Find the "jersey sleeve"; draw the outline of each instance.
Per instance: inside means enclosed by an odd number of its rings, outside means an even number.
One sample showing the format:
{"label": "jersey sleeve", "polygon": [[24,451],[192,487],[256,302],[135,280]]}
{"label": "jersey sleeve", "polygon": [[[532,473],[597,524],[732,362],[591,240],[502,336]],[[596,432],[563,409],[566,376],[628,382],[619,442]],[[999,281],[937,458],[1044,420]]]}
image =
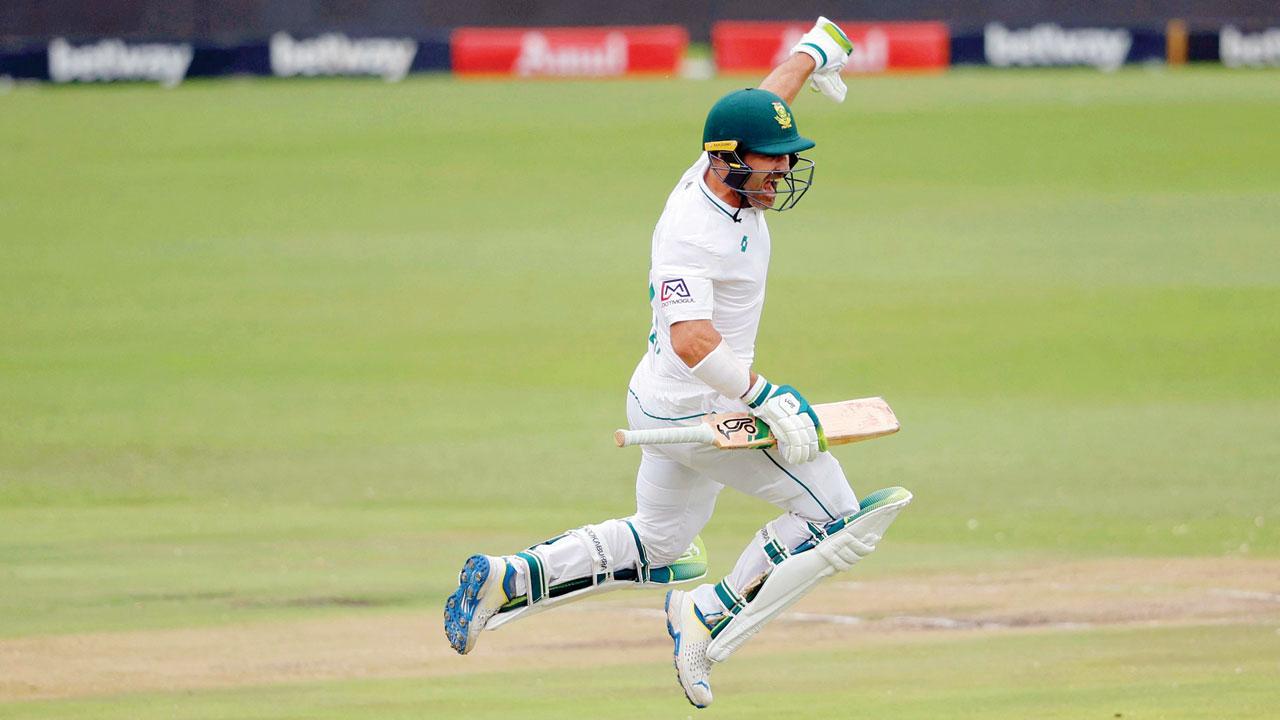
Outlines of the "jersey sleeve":
{"label": "jersey sleeve", "polygon": [[712,319],[714,310],[714,283],[721,264],[716,255],[706,242],[696,236],[665,239],[655,254],[651,277],[655,308],[670,325],[682,321]]}

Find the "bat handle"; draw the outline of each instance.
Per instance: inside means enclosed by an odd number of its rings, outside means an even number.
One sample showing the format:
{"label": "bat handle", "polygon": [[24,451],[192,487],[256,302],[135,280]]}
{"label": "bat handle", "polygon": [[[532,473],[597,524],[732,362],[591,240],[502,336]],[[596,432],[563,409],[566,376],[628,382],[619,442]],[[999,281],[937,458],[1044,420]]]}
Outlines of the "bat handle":
{"label": "bat handle", "polygon": [[632,430],[619,429],[614,433],[615,442],[618,447],[642,445],[690,443],[714,444],[714,431],[704,423],[692,426],[684,426],[669,428]]}

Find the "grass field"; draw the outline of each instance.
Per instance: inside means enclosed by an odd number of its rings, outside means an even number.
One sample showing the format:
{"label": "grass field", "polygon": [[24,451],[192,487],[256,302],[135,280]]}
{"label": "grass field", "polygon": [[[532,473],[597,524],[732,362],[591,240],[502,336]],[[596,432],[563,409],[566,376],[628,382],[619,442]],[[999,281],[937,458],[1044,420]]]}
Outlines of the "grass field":
{"label": "grass field", "polygon": [[[355,81],[190,83],[170,92],[148,87],[18,87],[0,101],[0,718],[204,718],[684,718],[691,712],[672,676],[657,591],[622,593],[488,635],[473,657],[453,657],[439,627],[439,607],[467,553],[510,551],[573,526],[631,512],[636,453],[612,448],[628,375],[646,344],[648,239],[669,188],[697,153],[705,109],[744,80],[510,84],[416,77],[398,85]],[[818,141],[816,187],[794,212],[772,216],[773,262],[757,367],[821,400],[882,393],[905,423],[899,436],[837,450],[859,493],[901,483],[918,496],[876,555],[715,671],[716,715],[761,719],[805,712],[885,718],[1269,718],[1280,703],[1280,149],[1280,77],[1274,72],[1179,70],[976,72],[857,80],[842,107],[805,93],[795,106],[800,131]],[[716,575],[773,509],[726,491],[705,534]]]}

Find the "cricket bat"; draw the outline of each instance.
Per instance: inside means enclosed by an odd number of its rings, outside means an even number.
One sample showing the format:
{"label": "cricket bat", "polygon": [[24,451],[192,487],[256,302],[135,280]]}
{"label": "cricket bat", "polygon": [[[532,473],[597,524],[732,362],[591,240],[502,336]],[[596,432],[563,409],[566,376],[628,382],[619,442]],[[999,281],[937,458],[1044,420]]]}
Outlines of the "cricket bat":
{"label": "cricket bat", "polygon": [[[765,422],[747,412],[708,414],[696,425],[668,428],[633,430],[618,429],[614,435],[617,447],[658,444],[699,443],[716,446],[721,449],[755,449],[773,446],[778,442]],[[891,407],[880,396],[839,402],[813,405],[829,446],[846,444],[880,437],[897,432],[901,427]]]}

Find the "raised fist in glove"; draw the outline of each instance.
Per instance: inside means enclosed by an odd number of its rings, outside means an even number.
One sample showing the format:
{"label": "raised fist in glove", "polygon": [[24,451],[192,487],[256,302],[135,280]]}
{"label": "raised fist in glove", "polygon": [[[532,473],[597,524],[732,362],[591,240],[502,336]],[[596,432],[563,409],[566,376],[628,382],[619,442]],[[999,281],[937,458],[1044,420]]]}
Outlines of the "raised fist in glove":
{"label": "raised fist in glove", "polygon": [[815,62],[815,68],[809,80],[813,88],[838,103],[844,102],[847,90],[840,73],[848,61],[853,48],[851,41],[838,26],[824,17],[820,16],[813,28],[806,33],[792,49],[792,54],[802,52],[811,56]]}
{"label": "raised fist in glove", "polygon": [[757,417],[765,421],[777,439],[779,452],[788,463],[798,464],[813,461],[819,453],[827,450],[827,443],[817,416],[806,399],[794,388],[788,385],[775,386],[760,376],[744,398]]}

